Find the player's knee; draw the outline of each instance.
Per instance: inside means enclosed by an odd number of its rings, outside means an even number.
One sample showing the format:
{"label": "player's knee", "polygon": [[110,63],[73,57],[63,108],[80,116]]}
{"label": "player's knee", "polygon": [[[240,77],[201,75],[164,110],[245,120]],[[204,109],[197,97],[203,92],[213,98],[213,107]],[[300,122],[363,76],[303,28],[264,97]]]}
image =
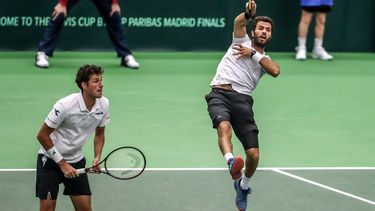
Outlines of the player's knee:
{"label": "player's knee", "polygon": [[258,148],[253,148],[246,150],[247,159],[248,158],[254,162],[255,160],[255,162],[259,161],[259,152]]}
{"label": "player's knee", "polygon": [[230,125],[229,121],[221,121],[218,126],[219,135],[220,134],[226,134],[231,132],[232,128],[231,127],[231,123]]}
{"label": "player's knee", "polygon": [[87,204],[83,205],[81,205],[77,207],[75,207],[75,210],[78,211],[92,211],[91,205]]}

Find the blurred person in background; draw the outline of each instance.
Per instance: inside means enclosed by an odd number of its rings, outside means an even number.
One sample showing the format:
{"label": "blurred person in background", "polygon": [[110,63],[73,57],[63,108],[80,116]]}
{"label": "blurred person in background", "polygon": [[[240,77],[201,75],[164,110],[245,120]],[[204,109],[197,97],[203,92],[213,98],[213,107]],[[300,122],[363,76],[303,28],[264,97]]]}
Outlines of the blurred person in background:
{"label": "blurred person in background", "polygon": [[312,53],[312,58],[315,59],[328,60],[332,60],[333,56],[326,51],[323,47],[323,40],[327,13],[331,11],[333,4],[333,0],[301,0],[300,5],[302,9],[301,18],[299,23],[298,32],[298,45],[296,48],[297,52],[295,58],[298,60],[306,60],[306,56],[307,52],[306,45],[308,30],[313,16],[315,15],[315,26],[314,31],[315,34],[314,45]]}
{"label": "blurred person in background", "polygon": [[[135,59],[130,50],[126,39],[124,30],[121,24],[121,9],[118,3],[118,0],[91,0],[95,5],[99,11],[100,14],[104,20],[109,37],[117,53],[118,57],[121,57],[121,65],[133,69],[138,69],[140,65]],[[43,36],[38,46],[35,65],[40,68],[49,68],[49,57],[52,57],[58,41],[58,37],[63,27],[64,21],[70,11],[80,0],[59,0],[54,9],[47,27],[44,32]]]}

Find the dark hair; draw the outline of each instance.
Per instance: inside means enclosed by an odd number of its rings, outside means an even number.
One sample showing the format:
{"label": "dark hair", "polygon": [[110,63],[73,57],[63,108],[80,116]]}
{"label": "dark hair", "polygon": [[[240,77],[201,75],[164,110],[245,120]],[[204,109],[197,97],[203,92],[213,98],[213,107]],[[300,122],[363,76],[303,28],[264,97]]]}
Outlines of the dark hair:
{"label": "dark hair", "polygon": [[270,23],[271,27],[271,32],[273,32],[274,26],[273,20],[270,18],[266,16],[257,16],[253,19],[252,24],[252,30],[255,31],[257,24],[257,23],[261,21],[264,22]]}
{"label": "dark hair", "polygon": [[104,69],[101,67],[95,65],[91,65],[85,64],[79,68],[77,72],[75,81],[78,87],[82,90],[81,82],[88,82],[90,78],[90,76],[96,74],[101,75],[104,73]]}

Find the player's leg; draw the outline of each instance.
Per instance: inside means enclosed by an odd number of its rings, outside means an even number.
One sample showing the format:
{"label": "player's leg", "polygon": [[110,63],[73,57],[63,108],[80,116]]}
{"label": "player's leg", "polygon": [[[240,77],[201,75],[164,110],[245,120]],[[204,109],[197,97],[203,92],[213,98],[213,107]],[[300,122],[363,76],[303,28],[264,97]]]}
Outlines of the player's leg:
{"label": "player's leg", "polygon": [[236,205],[239,210],[246,210],[247,206],[247,197],[251,192],[250,184],[250,179],[253,175],[257,167],[259,158],[258,141],[258,129],[255,123],[254,116],[252,108],[253,100],[251,96],[243,95],[238,95],[236,101],[237,103],[233,104],[234,108],[232,114],[232,123],[234,131],[237,136],[241,142],[246,153],[246,163],[245,174],[234,182],[234,187],[236,191]]}
{"label": "player's leg", "polygon": [[233,148],[231,140],[232,136],[232,127],[230,121],[230,103],[228,100],[227,95],[230,94],[228,91],[224,91],[219,89],[214,89],[206,96],[206,100],[208,107],[209,114],[212,120],[213,128],[217,129],[218,140],[218,144],[221,152],[228,165],[229,170],[231,175],[233,179],[237,179],[241,177],[241,171],[243,167],[244,163],[243,159],[239,156],[235,157],[233,155]]}
{"label": "player's leg", "polygon": [[241,187],[244,189],[248,189],[250,180],[251,176],[252,177],[256,170],[258,165],[259,159],[259,148],[251,148],[246,150],[246,164],[245,173],[243,179],[243,183],[241,183]]}
{"label": "player's leg", "polygon": [[56,207],[56,200],[40,199],[40,211],[54,211]]}
{"label": "player's leg", "polygon": [[231,141],[232,135],[232,129],[231,125],[229,121],[224,121],[220,122],[217,128],[218,142],[220,150],[223,156],[227,154],[228,153],[232,153],[233,149],[233,146]]}
{"label": "player's leg", "polygon": [[229,170],[233,180],[235,180],[241,177],[242,175],[242,169],[244,165],[244,162],[241,156],[238,156],[234,157],[233,154],[233,146],[231,141],[232,135],[232,129],[231,125],[229,121],[223,121],[219,123],[217,130],[219,147],[222,154],[227,162]]}
{"label": "player's leg", "polygon": [[324,12],[317,12],[316,14],[315,23],[316,21],[315,28],[315,33],[314,46],[313,53],[312,55],[314,59],[331,60],[333,59],[333,56],[327,53],[325,49],[323,47],[323,40],[325,28],[326,18],[326,13]]}
{"label": "player's leg", "polygon": [[[91,211],[91,191],[89,183],[87,174],[80,174],[79,177],[72,179],[65,178],[63,179],[63,183],[65,187],[63,194],[65,195],[69,195],[74,206],[76,211]],[[83,159],[76,163],[72,163],[71,165],[76,169],[85,168],[86,162],[85,158],[83,158]]]}
{"label": "player's leg", "polygon": [[121,20],[121,13],[116,12],[110,17],[111,9],[111,1],[93,0],[96,6],[104,20],[106,24],[106,28],[111,41],[119,57],[121,57],[121,65],[134,69],[138,69],[140,65],[135,59],[130,49],[129,48],[127,39],[125,35],[125,31],[122,25]]}
{"label": "player's leg", "polygon": [[309,27],[313,15],[314,14],[305,10],[302,10],[301,17],[298,28],[298,45],[296,49],[297,50],[296,57],[297,60],[305,60],[306,58],[306,41]]}
{"label": "player's leg", "polygon": [[87,195],[71,195],[70,197],[72,202],[75,209],[75,211],[92,211],[91,202],[91,196]]}
{"label": "player's leg", "polygon": [[38,197],[40,201],[40,211],[54,211],[56,206],[56,201],[59,189],[59,185],[63,176],[63,175],[58,165],[52,160],[43,155],[39,154],[37,159],[36,180],[36,197]]}

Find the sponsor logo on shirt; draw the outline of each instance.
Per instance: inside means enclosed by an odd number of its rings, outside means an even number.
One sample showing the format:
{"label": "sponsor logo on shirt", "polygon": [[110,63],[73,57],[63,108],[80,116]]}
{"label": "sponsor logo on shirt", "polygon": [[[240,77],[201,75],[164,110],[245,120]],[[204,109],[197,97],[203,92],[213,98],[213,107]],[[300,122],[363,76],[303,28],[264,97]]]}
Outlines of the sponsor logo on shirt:
{"label": "sponsor logo on shirt", "polygon": [[61,112],[55,108],[54,107],[55,115],[58,116],[58,114]]}
{"label": "sponsor logo on shirt", "polygon": [[100,112],[96,112],[95,115],[103,115],[103,112],[101,110]]}

